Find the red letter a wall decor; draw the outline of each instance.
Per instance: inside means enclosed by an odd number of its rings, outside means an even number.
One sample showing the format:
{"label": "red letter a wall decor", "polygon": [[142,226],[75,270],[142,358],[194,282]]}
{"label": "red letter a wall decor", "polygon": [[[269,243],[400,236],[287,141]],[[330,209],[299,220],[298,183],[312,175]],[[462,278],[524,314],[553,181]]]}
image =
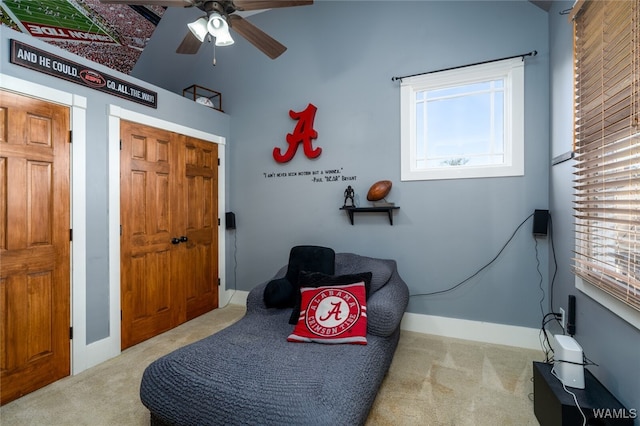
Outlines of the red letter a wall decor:
{"label": "red letter a wall decor", "polygon": [[315,150],[312,146],[312,140],[317,138],[318,134],[313,128],[313,125],[317,109],[313,104],[309,104],[305,110],[298,112],[291,110],[289,112],[290,117],[295,120],[298,120],[293,133],[287,133],[286,140],[289,145],[287,150],[283,155],[280,148],[275,147],[273,151],[273,156],[276,161],[280,163],[284,163],[289,161],[293,158],[297,151],[298,145],[302,143],[303,145],[304,154],[309,158],[316,158],[321,154],[322,150],[319,146]]}

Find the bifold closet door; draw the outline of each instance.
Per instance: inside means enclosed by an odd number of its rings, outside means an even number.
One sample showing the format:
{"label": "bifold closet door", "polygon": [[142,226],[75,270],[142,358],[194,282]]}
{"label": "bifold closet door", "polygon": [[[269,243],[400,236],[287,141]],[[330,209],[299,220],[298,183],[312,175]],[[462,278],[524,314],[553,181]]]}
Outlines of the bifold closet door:
{"label": "bifold closet door", "polygon": [[218,186],[217,173],[218,162],[217,145],[204,141],[191,138],[185,138],[185,148],[184,189],[186,193],[186,210],[184,216],[187,241],[186,246],[186,252],[187,263],[193,266],[188,270],[184,271],[185,281],[187,320],[191,319],[218,307],[218,217],[217,190]]}
{"label": "bifold closet door", "polygon": [[217,307],[218,252],[217,243],[217,145],[167,131],[129,122],[121,121],[122,148],[121,153],[121,263],[122,349],[126,348],[170,329],[194,317]]}

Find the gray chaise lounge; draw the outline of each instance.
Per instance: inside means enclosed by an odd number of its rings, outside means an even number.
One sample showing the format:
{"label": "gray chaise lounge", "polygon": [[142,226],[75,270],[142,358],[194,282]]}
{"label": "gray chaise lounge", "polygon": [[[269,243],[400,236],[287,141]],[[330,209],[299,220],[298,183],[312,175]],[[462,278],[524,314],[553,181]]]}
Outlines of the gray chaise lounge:
{"label": "gray chaise lounge", "polygon": [[[384,376],[388,370],[399,339],[400,323],[409,299],[408,288],[398,274],[395,261],[370,258],[348,253],[335,254],[335,275],[342,275],[372,271],[372,277],[367,306],[367,345],[347,344],[294,343],[286,341],[295,326],[289,324],[291,309],[267,309],[262,296],[267,282],[258,285],[248,294],[246,315],[236,323],[213,335],[175,351],[153,362],[144,372],[140,392],[142,402],[151,411],[151,425],[364,425]],[[285,265],[274,278],[284,277],[287,270]]]}

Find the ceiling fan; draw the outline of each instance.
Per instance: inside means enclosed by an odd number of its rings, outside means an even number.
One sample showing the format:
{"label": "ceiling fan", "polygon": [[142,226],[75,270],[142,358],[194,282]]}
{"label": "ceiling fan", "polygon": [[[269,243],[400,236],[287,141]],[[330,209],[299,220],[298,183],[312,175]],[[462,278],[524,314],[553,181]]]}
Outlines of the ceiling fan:
{"label": "ceiling fan", "polygon": [[207,14],[192,23],[188,24],[189,30],[175,52],[183,54],[196,54],[208,33],[216,38],[216,46],[223,46],[233,44],[233,40],[227,30],[231,28],[272,59],[276,58],[286,51],[286,47],[235,12],[309,5],[313,4],[313,0],[100,0],[100,3],[132,5],[151,5],[173,7],[196,7]]}

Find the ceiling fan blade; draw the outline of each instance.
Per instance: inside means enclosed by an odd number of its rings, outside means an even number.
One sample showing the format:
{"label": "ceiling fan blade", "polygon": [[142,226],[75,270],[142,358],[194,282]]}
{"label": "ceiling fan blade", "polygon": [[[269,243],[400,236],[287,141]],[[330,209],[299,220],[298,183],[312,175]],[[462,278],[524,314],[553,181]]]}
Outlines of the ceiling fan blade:
{"label": "ceiling fan blade", "polygon": [[239,34],[273,60],[274,59],[283,54],[287,48],[268,34],[263,31],[239,15],[229,15],[229,26],[235,30]]}
{"label": "ceiling fan blade", "polygon": [[272,59],[276,58],[286,51],[286,47],[251,23],[240,16],[235,14],[229,16],[229,24],[232,28],[260,50]]}
{"label": "ceiling fan blade", "polygon": [[137,5],[153,5],[157,6],[178,7],[189,7],[194,6],[195,0],[99,0],[100,3],[109,4]]}
{"label": "ceiling fan blade", "polygon": [[313,4],[313,0],[233,0],[234,7],[238,10],[243,11],[247,11],[263,9],[279,8],[310,5]]}
{"label": "ceiling fan blade", "polygon": [[188,31],[186,35],[177,49],[175,53],[184,54],[193,54],[197,53],[199,49],[202,44],[191,32],[192,31]]}

